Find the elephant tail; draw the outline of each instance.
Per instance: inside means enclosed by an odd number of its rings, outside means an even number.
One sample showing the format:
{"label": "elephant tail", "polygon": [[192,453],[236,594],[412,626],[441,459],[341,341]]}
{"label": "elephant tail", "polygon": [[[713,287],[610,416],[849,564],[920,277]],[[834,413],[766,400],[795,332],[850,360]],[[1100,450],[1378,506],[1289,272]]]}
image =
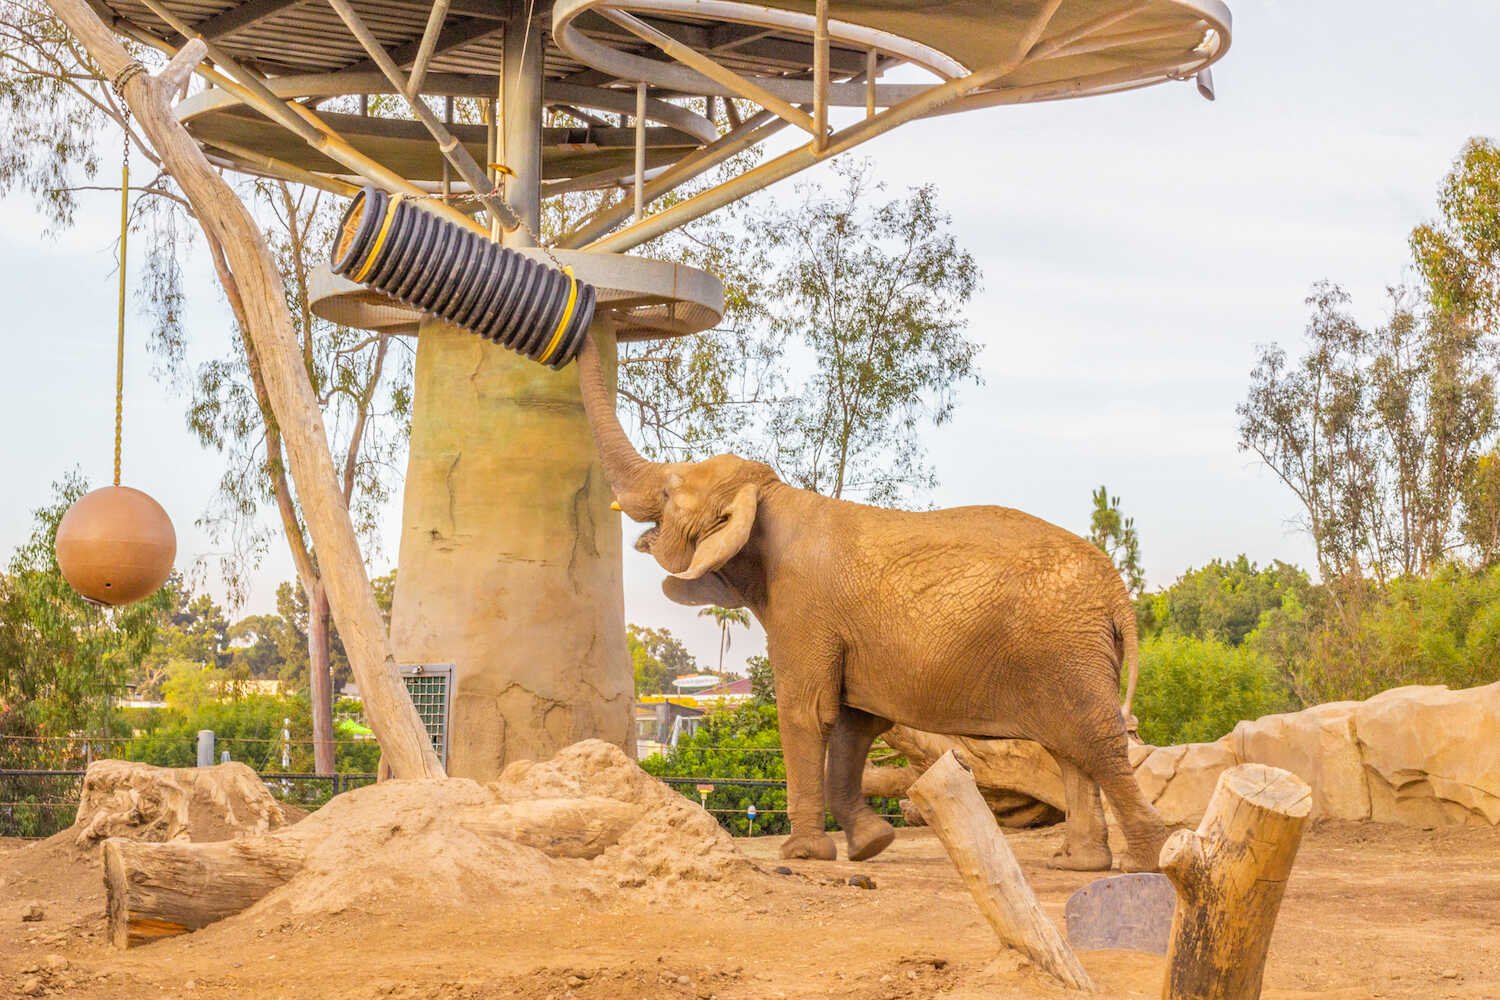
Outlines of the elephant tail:
{"label": "elephant tail", "polygon": [[1131,710],[1136,691],[1139,669],[1139,659],[1137,625],[1133,606],[1128,600],[1121,603],[1115,612],[1113,620],[1117,653],[1126,681],[1126,690],[1121,710],[1128,734],[1138,740],[1138,721]]}

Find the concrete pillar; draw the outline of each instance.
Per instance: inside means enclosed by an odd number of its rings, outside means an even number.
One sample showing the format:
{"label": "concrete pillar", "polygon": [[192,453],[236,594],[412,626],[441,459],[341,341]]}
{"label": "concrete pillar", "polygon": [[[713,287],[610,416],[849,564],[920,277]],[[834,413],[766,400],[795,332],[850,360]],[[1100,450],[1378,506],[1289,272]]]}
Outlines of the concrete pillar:
{"label": "concrete pillar", "polygon": [[[633,678],[625,647],[621,568],[621,527],[588,430],[573,369],[554,372],[441,321],[425,320],[418,337],[413,423],[392,627],[393,646],[400,662],[452,663],[455,668],[448,774],[489,781],[513,759],[544,759],[581,738],[598,737],[633,751]],[[612,374],[615,356],[613,335],[596,325],[594,332]]]}

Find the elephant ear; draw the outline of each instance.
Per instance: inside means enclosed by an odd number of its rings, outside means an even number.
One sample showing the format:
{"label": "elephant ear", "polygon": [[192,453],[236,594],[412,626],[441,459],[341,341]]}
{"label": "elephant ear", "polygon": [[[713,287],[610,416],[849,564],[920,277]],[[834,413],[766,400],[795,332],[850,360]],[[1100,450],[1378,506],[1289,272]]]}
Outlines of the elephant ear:
{"label": "elephant ear", "polygon": [[686,580],[670,575],[662,581],[662,590],[667,598],[675,603],[691,606],[717,606],[727,608],[744,608],[747,603],[738,590],[730,585],[718,573],[710,573],[697,580]]}
{"label": "elephant ear", "polygon": [[758,484],[746,484],[739,489],[725,509],[723,520],[713,529],[698,540],[689,569],[672,575],[684,580],[697,580],[709,573],[716,571],[737,554],[747,541],[753,527],[758,501]]}

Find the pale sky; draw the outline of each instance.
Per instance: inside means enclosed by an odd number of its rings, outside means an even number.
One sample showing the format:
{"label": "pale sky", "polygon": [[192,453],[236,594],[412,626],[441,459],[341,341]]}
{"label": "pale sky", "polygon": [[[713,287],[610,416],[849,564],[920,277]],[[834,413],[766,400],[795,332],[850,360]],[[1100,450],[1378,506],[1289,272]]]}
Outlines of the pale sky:
{"label": "pale sky", "polygon": [[[1291,495],[1236,447],[1236,415],[1258,342],[1297,343],[1305,321],[1304,296],[1323,277],[1346,285],[1364,319],[1379,315],[1385,288],[1406,275],[1408,231],[1433,212],[1436,188],[1465,138],[1500,134],[1500,6],[1489,0],[1408,2],[1239,0],[1232,49],[1215,70],[1219,99],[1210,105],[1186,83],[1109,97],[988,111],[912,124],[862,148],[891,188],[937,183],[961,244],[979,258],[986,288],[969,309],[986,385],[962,392],[953,422],[925,436],[941,485],[931,499],[938,506],[991,503],[1020,508],[1079,532],[1087,528],[1091,489],[1106,483],[1136,522],[1152,587],[1217,556],[1310,563],[1309,542],[1288,526],[1296,513]],[[77,465],[99,486],[110,476],[115,278],[111,275],[116,203],[108,194],[88,197],[76,228],[50,239],[22,195],[0,201],[0,288],[10,317],[1,329],[0,414],[8,428],[0,509],[0,551],[7,555],[30,529],[30,511],[49,499],[49,484]],[[133,315],[127,376],[125,480],[158,496],[176,520],[181,569],[214,554],[197,526],[220,471],[216,456],[203,452],[184,427],[184,401],[151,380],[143,317]],[[626,619],[672,629],[707,666],[717,658],[717,629],[659,596],[656,564],[630,551],[626,558]],[[227,314],[206,263],[189,274],[188,332],[196,361],[227,351]],[[272,607],[276,581],[291,578],[289,557],[273,548],[242,614]],[[757,631],[737,637],[725,665],[737,668],[764,644]],[[388,513],[387,549],[370,560],[378,573],[393,564],[399,504]],[[640,529],[626,524],[626,546]]]}

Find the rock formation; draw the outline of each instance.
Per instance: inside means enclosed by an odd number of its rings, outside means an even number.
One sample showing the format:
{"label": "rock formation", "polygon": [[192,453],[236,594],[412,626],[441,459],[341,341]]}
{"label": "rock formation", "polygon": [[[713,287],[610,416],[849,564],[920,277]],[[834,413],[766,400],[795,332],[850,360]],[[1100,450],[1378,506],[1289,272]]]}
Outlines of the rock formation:
{"label": "rock formation", "polygon": [[[1412,686],[1389,690],[1362,702],[1338,702],[1242,722],[1220,741],[1159,747],[1133,745],[1129,753],[1144,791],[1170,825],[1195,825],[1201,818],[1221,773],[1239,764],[1257,763],[1285,769],[1305,780],[1313,790],[1312,817],[1372,821],[1423,827],[1450,825],[1500,825],[1500,683],[1455,692],[1443,686]],[[975,777],[1003,825],[1027,825],[1061,818],[1061,782],[1054,760],[1036,744],[1013,740],[966,740],[894,728],[886,741],[910,760],[907,768],[866,770],[867,794],[900,795],[946,749],[955,748],[974,765]]]}

